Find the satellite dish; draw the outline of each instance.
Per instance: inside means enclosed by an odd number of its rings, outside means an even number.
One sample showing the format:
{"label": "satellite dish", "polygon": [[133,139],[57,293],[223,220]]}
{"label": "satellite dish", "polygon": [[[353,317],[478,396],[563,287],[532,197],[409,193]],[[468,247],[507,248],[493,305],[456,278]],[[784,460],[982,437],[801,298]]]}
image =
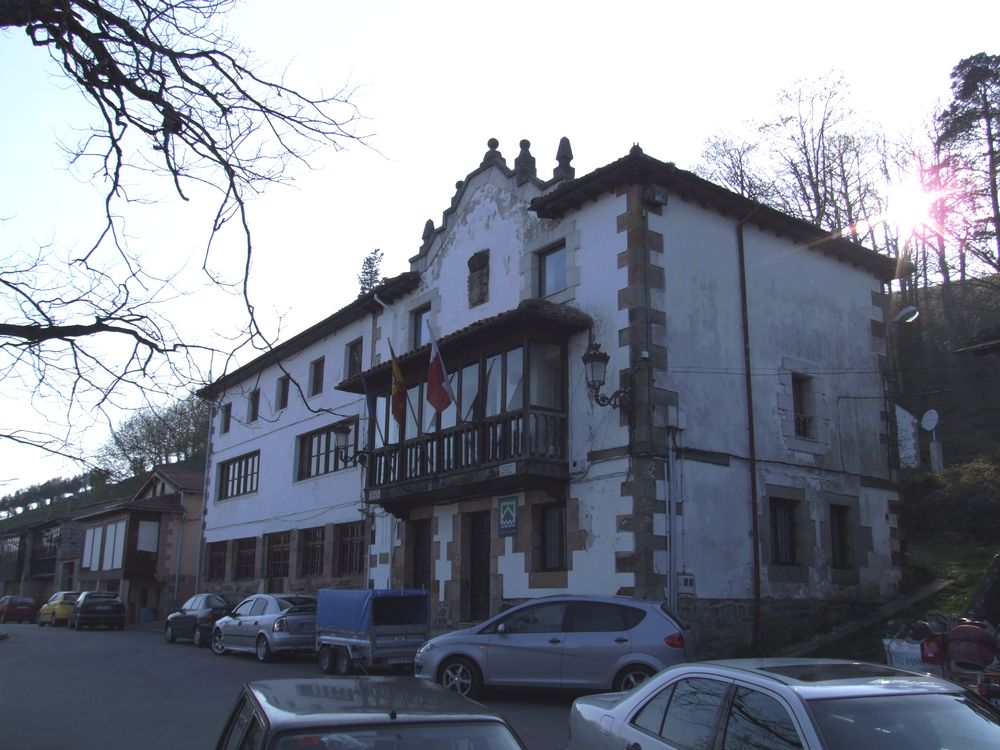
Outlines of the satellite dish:
{"label": "satellite dish", "polygon": [[928,409],[922,416],[920,420],[921,427],[928,432],[933,431],[939,422],[939,416],[937,411],[933,409]]}

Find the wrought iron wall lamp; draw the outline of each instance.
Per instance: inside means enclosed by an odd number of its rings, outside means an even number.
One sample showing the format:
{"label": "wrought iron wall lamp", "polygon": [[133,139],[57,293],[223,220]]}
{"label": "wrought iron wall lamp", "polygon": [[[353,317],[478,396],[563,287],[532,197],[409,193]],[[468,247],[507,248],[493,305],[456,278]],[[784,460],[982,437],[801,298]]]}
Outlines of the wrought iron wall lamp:
{"label": "wrought iron wall lamp", "polygon": [[608,354],[602,351],[599,344],[592,339],[581,358],[585,368],[585,375],[587,384],[592,400],[597,404],[603,406],[609,406],[613,409],[621,408],[623,412],[629,412],[631,401],[631,391],[628,384],[607,396],[600,392],[606,381],[607,364],[610,358]]}
{"label": "wrought iron wall lamp", "polygon": [[351,425],[346,422],[334,427],[334,448],[337,456],[344,465],[348,465],[352,460],[356,460],[361,466],[365,466],[367,462],[367,452],[360,450],[356,450],[353,456],[350,453],[350,447]]}

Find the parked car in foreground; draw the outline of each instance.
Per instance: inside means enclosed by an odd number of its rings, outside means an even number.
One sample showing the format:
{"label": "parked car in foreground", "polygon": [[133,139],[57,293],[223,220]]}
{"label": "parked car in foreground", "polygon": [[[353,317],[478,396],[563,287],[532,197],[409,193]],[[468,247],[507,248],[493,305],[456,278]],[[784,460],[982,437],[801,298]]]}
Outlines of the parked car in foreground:
{"label": "parked car in foreground", "polygon": [[67,624],[70,618],[74,604],[80,592],[74,591],[60,591],[53,594],[48,600],[38,611],[37,620],[39,626],[50,625],[54,627],[60,623]]}
{"label": "parked car in foreground", "polygon": [[38,610],[36,602],[33,598],[20,596],[6,595],[0,598],[0,623],[4,623],[13,621],[20,622],[31,622],[35,620]]}
{"label": "parked car in foreground", "polygon": [[183,603],[179,609],[168,615],[164,628],[165,640],[169,643],[175,642],[177,638],[191,639],[196,647],[206,646],[210,642],[212,630],[216,622],[232,610],[234,602],[229,596],[215,593],[201,593],[193,596]]}
{"label": "parked car in foreground", "polygon": [[220,655],[233,651],[254,653],[259,661],[269,661],[274,655],[301,652],[315,653],[316,597],[307,595],[291,594],[256,594],[248,597],[238,604],[229,615],[217,620],[212,631],[211,648],[214,653]]}
{"label": "parked car in foreground", "polygon": [[487,686],[527,686],[607,690],[627,690],[664,668],[691,658],[691,633],[668,610],[664,602],[609,596],[560,595],[535,599],[512,608],[473,627],[433,637],[418,650],[413,664],[416,677],[433,681],[473,699]]}
{"label": "parked car in foreground", "polygon": [[386,748],[437,750],[523,750],[524,746],[506,720],[496,712],[432,683],[408,677],[369,676],[364,677],[274,680],[250,683],[242,690],[217,742],[216,749],[255,748],[270,750],[296,750],[300,748],[375,750]]}
{"label": "parked car in foreground", "polygon": [[82,591],[75,601],[70,615],[68,624],[71,629],[82,629],[86,627],[104,626],[110,629],[124,630],[125,620],[125,607],[118,595],[112,592],[100,591]]}
{"label": "parked car in foreground", "polygon": [[981,750],[1000,747],[1000,712],[969,689],[939,678],[882,665],[835,660],[805,659],[741,659],[687,664],[665,670],[631,692],[588,696],[575,699],[570,714],[570,750],[623,749],[664,750],[678,748],[767,748],[771,750],[940,750],[950,749]]}

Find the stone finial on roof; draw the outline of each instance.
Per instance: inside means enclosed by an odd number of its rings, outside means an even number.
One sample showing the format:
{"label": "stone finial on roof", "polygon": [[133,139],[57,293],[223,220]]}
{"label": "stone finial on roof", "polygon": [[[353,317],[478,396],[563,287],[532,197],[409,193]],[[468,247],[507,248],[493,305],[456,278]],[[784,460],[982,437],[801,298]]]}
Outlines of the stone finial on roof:
{"label": "stone finial on roof", "polygon": [[530,153],[530,142],[526,139],[522,139],[519,144],[521,149],[515,161],[516,184],[521,185],[525,184],[532,178],[536,176],[535,158]]}
{"label": "stone finial on roof", "polygon": [[460,180],[455,183],[455,194],[454,194],[451,202],[453,207],[457,203],[463,187],[464,185],[464,181]]}
{"label": "stone finial on roof", "polygon": [[426,221],[422,236],[422,243],[421,248],[425,249],[428,245],[432,237],[435,230],[433,220],[429,219]]}
{"label": "stone finial on roof", "polygon": [[554,179],[573,179],[575,176],[575,169],[570,164],[573,158],[573,155],[569,139],[563,136],[560,140],[556,156],[558,165],[553,174]]}
{"label": "stone finial on roof", "polygon": [[635,143],[630,150],[629,154],[634,156],[637,155],[641,155],[644,153],[638,143]]}
{"label": "stone finial on roof", "polygon": [[492,164],[496,164],[506,166],[506,163],[502,155],[498,150],[499,143],[496,138],[490,138],[487,144],[489,149],[485,155],[481,164],[481,168]]}

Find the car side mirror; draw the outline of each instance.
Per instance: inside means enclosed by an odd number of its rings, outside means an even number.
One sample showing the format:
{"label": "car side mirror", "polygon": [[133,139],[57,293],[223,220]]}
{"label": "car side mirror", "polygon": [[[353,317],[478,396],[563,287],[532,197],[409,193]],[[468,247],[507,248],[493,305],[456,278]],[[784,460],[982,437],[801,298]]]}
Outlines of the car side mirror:
{"label": "car side mirror", "polygon": [[500,623],[497,627],[496,633],[500,634],[506,634],[507,630],[506,624],[504,623]]}

